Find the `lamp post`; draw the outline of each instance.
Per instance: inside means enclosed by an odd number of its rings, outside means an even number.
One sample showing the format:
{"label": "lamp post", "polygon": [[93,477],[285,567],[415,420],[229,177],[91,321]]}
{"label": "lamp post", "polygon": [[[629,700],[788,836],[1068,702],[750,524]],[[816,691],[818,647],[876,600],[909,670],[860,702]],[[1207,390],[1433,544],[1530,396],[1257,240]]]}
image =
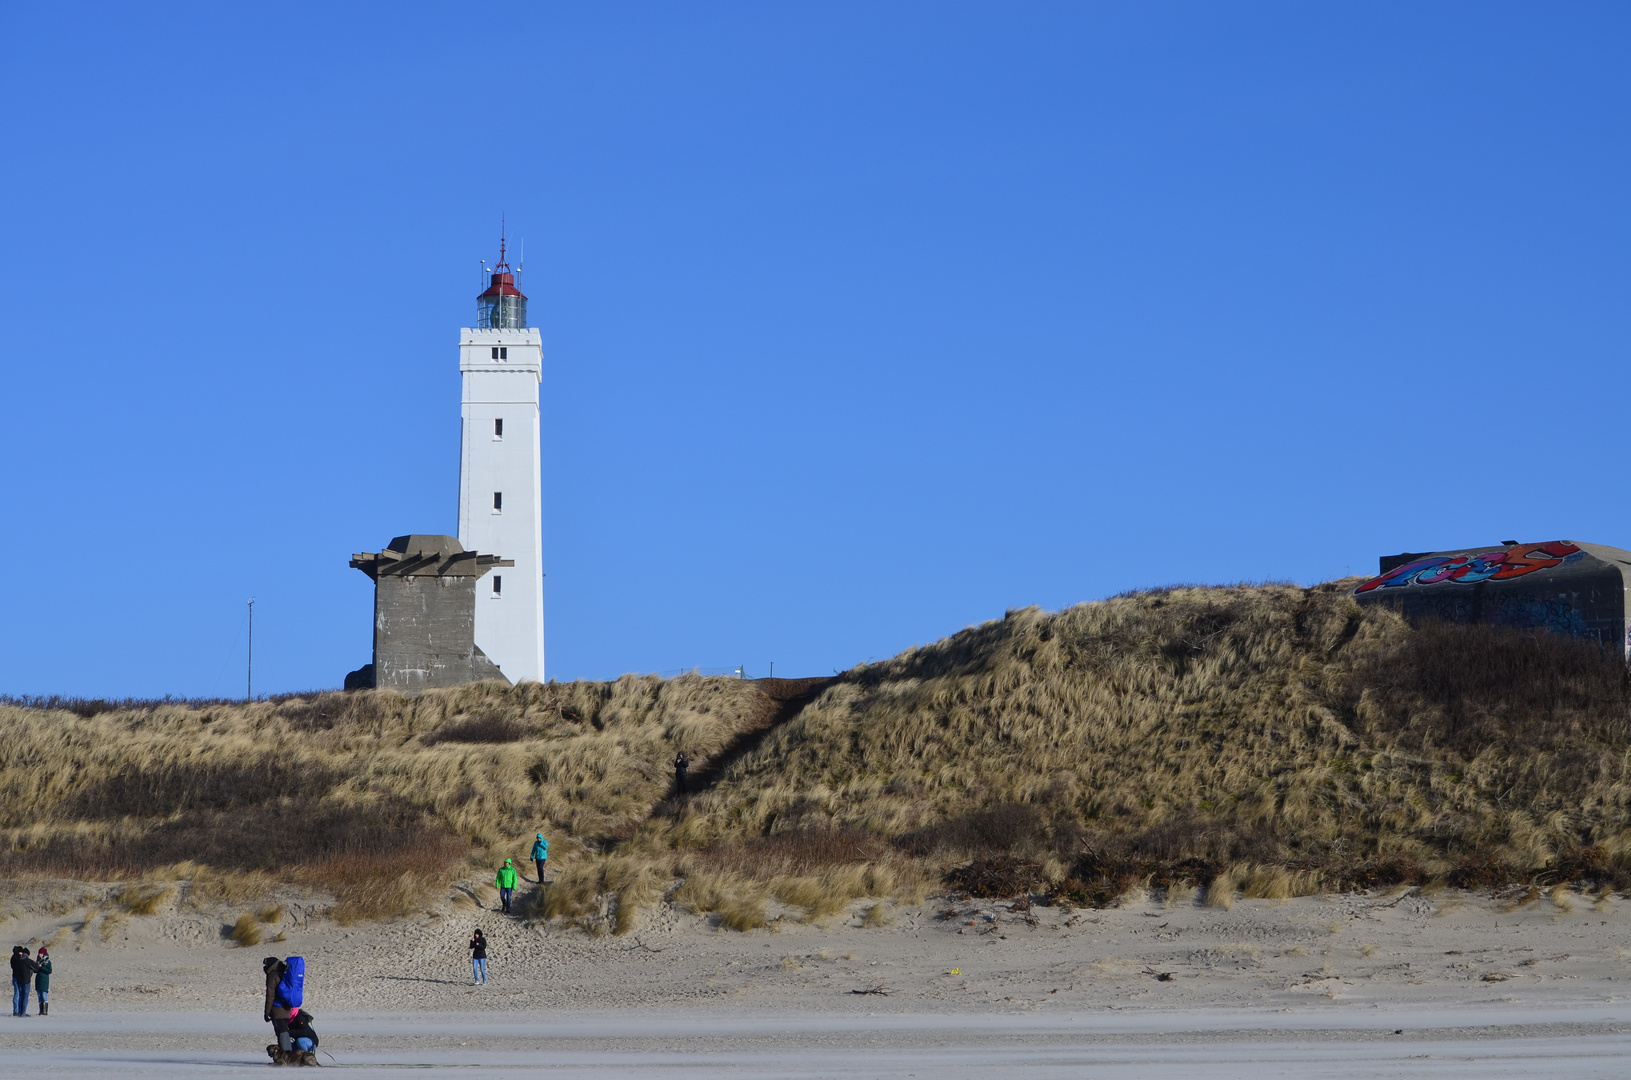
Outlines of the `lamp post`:
{"label": "lamp post", "polygon": [[246,679],[246,699],[253,700],[252,687],[253,657],[253,610],[255,599],[251,597],[248,601],[248,657]]}

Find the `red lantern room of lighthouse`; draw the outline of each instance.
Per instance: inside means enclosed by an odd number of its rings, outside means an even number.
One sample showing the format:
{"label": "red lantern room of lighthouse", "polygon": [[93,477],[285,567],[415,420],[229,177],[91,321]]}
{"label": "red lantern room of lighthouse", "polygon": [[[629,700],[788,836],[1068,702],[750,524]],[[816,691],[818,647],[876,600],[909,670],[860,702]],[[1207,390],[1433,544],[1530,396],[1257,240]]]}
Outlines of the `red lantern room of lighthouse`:
{"label": "red lantern room of lighthouse", "polygon": [[516,274],[507,263],[506,240],[501,235],[501,248],[499,262],[491,269],[489,286],[478,298],[477,329],[519,329],[527,327],[527,297],[516,287]]}

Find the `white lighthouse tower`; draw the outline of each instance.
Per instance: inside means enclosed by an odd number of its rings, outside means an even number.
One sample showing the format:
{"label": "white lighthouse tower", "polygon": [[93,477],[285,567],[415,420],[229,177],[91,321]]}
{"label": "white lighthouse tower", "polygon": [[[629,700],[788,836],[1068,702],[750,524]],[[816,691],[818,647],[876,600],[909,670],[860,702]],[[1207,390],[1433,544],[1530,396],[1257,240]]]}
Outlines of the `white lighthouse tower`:
{"label": "white lighthouse tower", "polygon": [[489,286],[478,298],[476,327],[461,329],[460,362],[463,384],[458,540],[467,550],[486,552],[515,563],[513,567],[489,574],[478,586],[474,626],[475,643],[512,683],[544,679],[539,403],[542,357],[540,331],[527,327],[526,298],[516,286],[516,276],[506,261],[505,240],[501,237],[500,259],[492,269]]}

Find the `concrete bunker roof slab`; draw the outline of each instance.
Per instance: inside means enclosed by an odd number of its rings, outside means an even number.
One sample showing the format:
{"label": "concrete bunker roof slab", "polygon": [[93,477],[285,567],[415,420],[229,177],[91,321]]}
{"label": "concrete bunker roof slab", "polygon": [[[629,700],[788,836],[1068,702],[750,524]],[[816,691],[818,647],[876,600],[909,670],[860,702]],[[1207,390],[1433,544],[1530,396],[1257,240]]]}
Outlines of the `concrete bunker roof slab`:
{"label": "concrete bunker roof slab", "polygon": [[365,552],[353,554],[349,565],[362,571],[374,580],[387,576],[481,577],[491,569],[513,566],[515,561],[465,550],[456,538],[441,534],[411,534],[394,538],[383,552]]}

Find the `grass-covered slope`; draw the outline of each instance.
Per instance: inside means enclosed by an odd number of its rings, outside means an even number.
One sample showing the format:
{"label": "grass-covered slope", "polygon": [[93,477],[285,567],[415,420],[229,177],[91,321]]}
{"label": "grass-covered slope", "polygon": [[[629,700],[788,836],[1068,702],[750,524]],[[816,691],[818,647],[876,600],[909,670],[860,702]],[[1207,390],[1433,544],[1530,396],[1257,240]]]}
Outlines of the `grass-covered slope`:
{"label": "grass-covered slope", "polygon": [[665,834],[680,847],[708,846],[791,829],[845,827],[898,839],[907,850],[1049,845],[1066,859],[1082,847],[1159,859],[1237,859],[1349,868],[1375,856],[1409,857],[1433,873],[1446,873],[1471,858],[1492,858],[1527,872],[1586,844],[1621,859],[1631,848],[1627,676],[1619,657],[1590,643],[1479,626],[1410,626],[1389,610],[1356,606],[1343,582],[1308,589],[1286,586],[1175,589],[1136,593],[1051,614],[1028,608],[883,663],[855,670],[731,770],[717,789],[697,798]]}
{"label": "grass-covered slope", "polygon": [[389,914],[411,907],[428,883],[442,884],[471,855],[522,854],[534,830],[597,839],[632,830],[669,791],[674,747],[682,745],[704,761],[763,715],[764,701],[750,684],[728,679],[628,677],[614,682],[515,687],[481,684],[409,697],[389,692],[335,693],[276,701],[197,707],[161,704],[107,711],[0,707],[0,877],[33,873],[95,880],[144,874],[172,864],[199,864],[220,871],[302,881],[337,893],[343,914]]}
{"label": "grass-covered slope", "polygon": [[[1624,664],[1591,644],[1482,627],[1410,626],[1388,610],[1355,606],[1344,582],[1315,587],[1184,588],[1135,593],[1050,614],[1030,608],[843,676],[753,744],[780,706],[753,683],[695,677],[516,687],[479,685],[411,697],[372,691],[255,703],[68,710],[0,706],[0,875],[138,876],[183,863],[183,871],[299,881],[334,893],[342,916],[405,912],[474,861],[521,854],[535,829],[550,831],[562,876],[529,910],[627,930],[639,905],[665,893],[741,927],[762,923],[770,899],[813,918],[857,897],[909,893],[970,858],[1009,853],[1070,895],[1100,901],[1139,883],[1294,890],[1435,877],[1465,883],[1588,878],[1619,885],[1631,860],[1628,695]],[[684,747],[709,787],[685,800],[672,798],[670,761]]]}

